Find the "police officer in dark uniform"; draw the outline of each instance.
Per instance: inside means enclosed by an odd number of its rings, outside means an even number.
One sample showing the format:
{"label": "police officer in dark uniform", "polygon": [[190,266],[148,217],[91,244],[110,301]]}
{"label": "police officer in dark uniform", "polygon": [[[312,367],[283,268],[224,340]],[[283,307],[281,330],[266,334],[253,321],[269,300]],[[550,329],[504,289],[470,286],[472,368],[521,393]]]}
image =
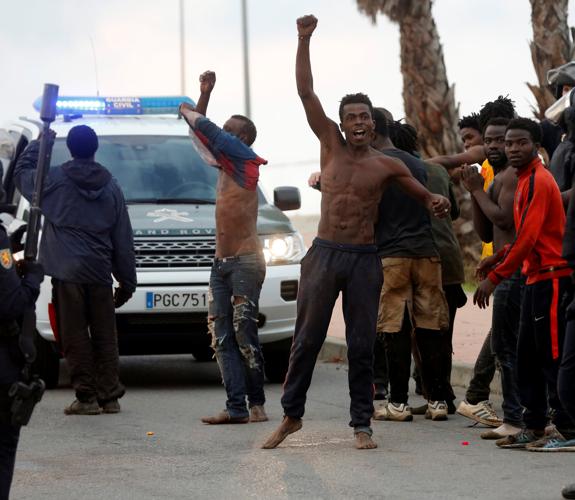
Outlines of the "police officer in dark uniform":
{"label": "police officer in dark uniform", "polygon": [[[11,244],[4,227],[0,222],[0,500],[8,500],[13,473],[17,446],[19,438],[20,427],[12,424],[10,410],[12,401],[8,394],[11,386],[20,379],[24,361],[18,345],[18,338],[20,331],[19,322],[25,310],[33,306],[39,294],[40,285],[44,275],[41,265],[35,262],[23,262],[15,263],[12,254]],[[0,205],[4,202],[5,193],[0,183]],[[0,180],[2,176],[0,167]]]}

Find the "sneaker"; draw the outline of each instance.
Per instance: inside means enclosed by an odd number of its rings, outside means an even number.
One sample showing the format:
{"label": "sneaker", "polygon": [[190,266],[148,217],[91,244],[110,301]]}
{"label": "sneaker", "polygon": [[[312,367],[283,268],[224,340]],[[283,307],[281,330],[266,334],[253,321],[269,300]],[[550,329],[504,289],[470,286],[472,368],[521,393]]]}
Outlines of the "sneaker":
{"label": "sneaker", "polygon": [[427,410],[425,414],[425,419],[430,419],[434,421],[442,421],[447,420],[447,411],[448,413],[447,405],[445,401],[429,401]]}
{"label": "sneaker", "polygon": [[528,451],[541,452],[575,452],[575,439],[567,440],[558,430],[553,435],[547,436],[527,445],[526,448]]}
{"label": "sneaker", "polygon": [[402,421],[413,421],[413,416],[410,407],[406,404],[399,404],[388,402],[387,404],[377,409],[374,413],[374,419],[377,420]]}
{"label": "sneaker", "polygon": [[516,434],[521,431],[521,428],[505,423],[500,426],[494,429],[490,429],[480,434],[481,439],[490,440],[494,440],[503,438],[512,435]]}
{"label": "sneaker", "polygon": [[102,410],[96,401],[88,402],[82,402],[76,399],[73,403],[64,409],[64,413],[67,415],[96,415],[100,414]]}
{"label": "sneaker", "polygon": [[263,405],[255,405],[250,408],[250,414],[249,421],[253,423],[269,421]]}
{"label": "sneaker", "polygon": [[533,443],[539,440],[543,435],[542,433],[527,429],[523,429],[517,433],[497,440],[495,444],[499,447],[507,449],[520,448],[526,448],[527,444]]}
{"label": "sneaker", "polygon": [[457,413],[474,421],[491,427],[500,427],[503,423],[498,417],[496,413],[492,407],[490,402],[486,400],[473,405],[464,400],[459,405],[457,409]]}
{"label": "sneaker", "polygon": [[119,403],[117,399],[113,399],[115,400],[108,401],[106,402],[101,405],[102,411],[103,413],[108,414],[116,414],[120,412],[121,408]]}

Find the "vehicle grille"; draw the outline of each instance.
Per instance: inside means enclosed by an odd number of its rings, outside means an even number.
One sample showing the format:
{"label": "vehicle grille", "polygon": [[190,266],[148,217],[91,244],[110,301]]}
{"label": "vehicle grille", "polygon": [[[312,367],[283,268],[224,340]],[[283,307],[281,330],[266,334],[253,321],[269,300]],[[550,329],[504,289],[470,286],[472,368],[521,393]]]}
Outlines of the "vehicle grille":
{"label": "vehicle grille", "polygon": [[136,264],[137,268],[172,268],[195,267],[211,267],[215,254],[215,237],[203,237],[191,238],[187,237],[185,238],[172,238],[168,239],[156,238],[135,238],[135,244]]}

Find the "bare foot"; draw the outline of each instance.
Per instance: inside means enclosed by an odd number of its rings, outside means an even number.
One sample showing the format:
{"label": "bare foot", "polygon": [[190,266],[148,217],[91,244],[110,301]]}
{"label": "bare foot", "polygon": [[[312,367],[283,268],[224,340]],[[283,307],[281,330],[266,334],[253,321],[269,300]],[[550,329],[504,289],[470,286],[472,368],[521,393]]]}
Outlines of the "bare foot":
{"label": "bare foot", "polygon": [[286,416],[285,416],[279,426],[274,432],[262,446],[263,449],[272,449],[277,447],[288,435],[298,431],[302,428],[302,419]]}
{"label": "bare foot", "polygon": [[213,416],[206,417],[202,417],[201,421],[206,424],[216,425],[227,424],[241,424],[249,422],[249,417],[231,417],[226,409],[221,412]]}
{"label": "bare foot", "polygon": [[358,449],[375,449],[378,445],[374,442],[369,434],[365,432],[356,432],[355,435],[355,447]]}

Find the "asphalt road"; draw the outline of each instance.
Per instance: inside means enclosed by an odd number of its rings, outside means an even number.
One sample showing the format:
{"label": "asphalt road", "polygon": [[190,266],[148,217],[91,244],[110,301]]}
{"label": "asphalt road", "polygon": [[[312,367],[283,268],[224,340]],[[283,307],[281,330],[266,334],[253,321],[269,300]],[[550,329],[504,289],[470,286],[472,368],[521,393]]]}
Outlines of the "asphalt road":
{"label": "asphalt road", "polygon": [[[280,405],[281,385],[267,385],[269,423],[211,427],[201,423],[199,417],[223,409],[224,393],[215,363],[196,363],[190,356],[129,358],[122,359],[122,378],[129,390],[122,402],[123,412],[117,415],[85,416],[65,416],[61,410],[74,398],[69,385],[46,393],[29,426],[22,433],[11,499],[136,499],[319,498],[456,499],[471,498],[500,499],[559,499],[562,485],[575,479],[575,453],[546,454],[497,449],[494,444],[479,439],[480,429],[468,427],[468,420],[456,415],[445,422],[432,422],[418,416],[412,423],[374,422],[374,436],[380,447],[369,452],[353,449],[352,429],[347,426],[349,418],[346,366],[336,364],[318,364],[309,395],[303,430],[289,437],[276,450],[262,450],[258,447],[279,422],[282,414]],[[422,399],[413,396],[411,403],[418,404]]]}

